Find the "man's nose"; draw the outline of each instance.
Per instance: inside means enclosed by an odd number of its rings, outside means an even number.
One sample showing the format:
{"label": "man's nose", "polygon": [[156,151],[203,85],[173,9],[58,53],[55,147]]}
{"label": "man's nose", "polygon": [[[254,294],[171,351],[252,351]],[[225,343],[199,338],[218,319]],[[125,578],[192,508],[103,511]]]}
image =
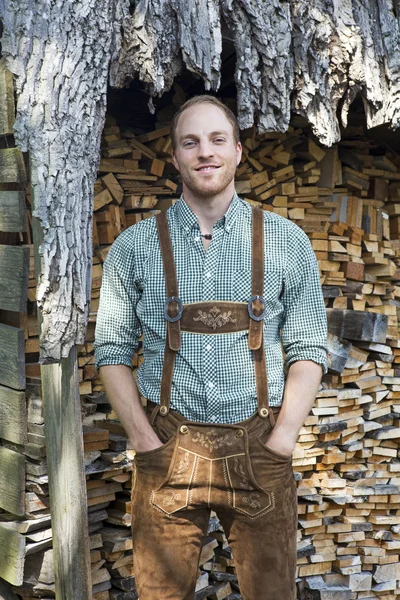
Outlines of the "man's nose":
{"label": "man's nose", "polygon": [[213,148],[211,143],[208,141],[203,140],[205,141],[200,141],[199,145],[198,146],[198,157],[203,158],[208,158],[214,154]]}

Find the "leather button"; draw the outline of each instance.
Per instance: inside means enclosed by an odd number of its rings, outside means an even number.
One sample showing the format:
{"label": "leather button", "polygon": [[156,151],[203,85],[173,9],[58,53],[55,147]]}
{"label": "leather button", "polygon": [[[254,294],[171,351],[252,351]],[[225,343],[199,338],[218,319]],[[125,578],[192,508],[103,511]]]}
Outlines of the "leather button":
{"label": "leather button", "polygon": [[259,414],[262,418],[266,418],[267,417],[269,412],[267,408],[264,407],[259,410]]}
{"label": "leather button", "polygon": [[237,431],[236,429],[236,434],[235,434],[237,438],[239,438],[243,437],[244,432],[243,431],[242,429],[238,429]]}
{"label": "leather button", "polygon": [[168,411],[168,408],[164,405],[160,407],[160,414],[164,416],[167,415]]}
{"label": "leather button", "polygon": [[180,432],[183,434],[187,434],[189,431],[188,427],[186,425],[182,425],[180,428]]}

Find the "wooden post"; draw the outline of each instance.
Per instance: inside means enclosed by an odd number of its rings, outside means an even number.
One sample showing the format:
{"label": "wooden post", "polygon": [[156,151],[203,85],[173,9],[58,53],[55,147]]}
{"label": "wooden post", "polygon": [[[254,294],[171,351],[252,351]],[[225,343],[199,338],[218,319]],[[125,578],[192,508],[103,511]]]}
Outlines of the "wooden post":
{"label": "wooden post", "polygon": [[83,443],[77,365],[76,347],[72,347],[69,357],[56,364],[41,366],[42,391],[44,414],[52,524],[56,594],[56,598],[62,600],[87,600],[91,598],[90,556],[85,478],[83,459]]}
{"label": "wooden post", "polygon": [[[73,346],[68,357],[56,363],[41,365],[42,396],[44,413],[48,476],[52,527],[55,581],[55,591],[57,600],[89,600],[92,594],[85,475],[83,459],[83,439],[80,404],[76,346]],[[38,250],[43,238],[41,224],[37,218],[32,218],[32,226],[34,242],[36,279],[38,284],[41,268]],[[41,335],[41,314],[38,309],[39,339]]]}

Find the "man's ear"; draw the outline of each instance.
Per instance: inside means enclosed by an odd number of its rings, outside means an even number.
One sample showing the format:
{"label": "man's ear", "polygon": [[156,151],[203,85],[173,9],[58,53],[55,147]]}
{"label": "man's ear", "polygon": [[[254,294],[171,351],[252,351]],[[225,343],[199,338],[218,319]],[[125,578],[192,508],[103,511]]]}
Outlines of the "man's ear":
{"label": "man's ear", "polygon": [[242,147],[241,142],[238,142],[236,147],[237,159],[237,166],[239,166],[241,160],[242,154]]}
{"label": "man's ear", "polygon": [[181,172],[179,171],[179,167],[175,154],[175,153],[172,149],[172,161],[174,165],[178,172]]}

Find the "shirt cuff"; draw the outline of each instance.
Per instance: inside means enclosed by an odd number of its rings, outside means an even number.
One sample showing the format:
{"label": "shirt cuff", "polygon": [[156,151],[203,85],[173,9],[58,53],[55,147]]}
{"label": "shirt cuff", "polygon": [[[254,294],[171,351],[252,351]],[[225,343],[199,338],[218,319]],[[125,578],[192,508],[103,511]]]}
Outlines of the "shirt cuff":
{"label": "shirt cuff", "polygon": [[297,354],[286,361],[286,368],[288,369],[291,364],[297,361],[302,360],[311,360],[315,362],[321,366],[323,371],[324,376],[328,371],[328,362],[327,353],[315,351],[313,352],[308,351],[307,353],[301,354]]}
{"label": "shirt cuff", "polygon": [[111,365],[118,365],[120,364],[128,366],[132,371],[133,367],[132,362],[132,358],[128,356],[107,356],[99,359],[95,361],[95,367],[98,374],[100,366]]}

